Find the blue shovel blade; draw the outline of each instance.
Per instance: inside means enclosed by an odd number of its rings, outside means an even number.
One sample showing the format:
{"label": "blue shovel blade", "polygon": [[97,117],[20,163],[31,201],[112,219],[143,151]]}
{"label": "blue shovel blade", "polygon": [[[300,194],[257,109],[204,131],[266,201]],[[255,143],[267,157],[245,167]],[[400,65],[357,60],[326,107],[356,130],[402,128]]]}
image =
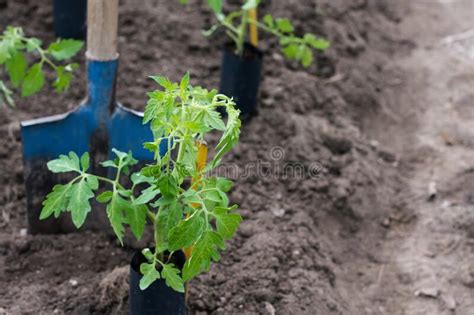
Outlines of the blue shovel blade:
{"label": "blue shovel blade", "polygon": [[[153,137],[149,125],[142,125],[142,113],[130,110],[115,102],[115,81],[117,65],[117,60],[104,62],[94,61],[88,61],[88,98],[78,107],[74,110],[64,114],[27,121],[21,123],[28,220],[28,228],[31,233],[52,233],[71,232],[75,230],[69,215],[62,215],[56,220],[52,218],[40,221],[39,216],[42,206],[42,202],[55,184],[61,183],[68,179],[68,175],[51,173],[47,168],[46,163],[62,154],[67,154],[72,151],[80,155],[87,151],[91,153],[93,172],[102,176],[107,176],[107,170],[102,168],[94,167],[99,162],[113,157],[112,148],[127,152],[131,150],[133,155],[138,161],[145,162],[153,160],[153,154],[142,147],[143,142],[152,141]],[[109,224],[104,211],[92,211],[85,228],[102,229]]]}

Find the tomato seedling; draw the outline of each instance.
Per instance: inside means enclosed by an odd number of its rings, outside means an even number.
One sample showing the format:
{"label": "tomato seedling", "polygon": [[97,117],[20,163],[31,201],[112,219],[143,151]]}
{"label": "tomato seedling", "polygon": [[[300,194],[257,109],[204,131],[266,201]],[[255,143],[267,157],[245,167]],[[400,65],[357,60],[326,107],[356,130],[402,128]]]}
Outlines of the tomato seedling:
{"label": "tomato seedling", "polygon": [[[235,51],[237,55],[242,55],[244,51],[244,44],[248,37],[248,33],[249,25],[251,24],[264,31],[277,37],[283,54],[286,58],[300,62],[306,68],[312,64],[314,56],[313,50],[325,51],[330,45],[329,41],[313,34],[307,33],[302,36],[297,36],[292,22],[286,18],[274,18],[271,14],[266,14],[263,19],[263,23],[251,17],[250,10],[257,8],[261,0],[246,0],[239,10],[234,11],[224,14],[223,7],[224,0],[207,0],[208,4],[214,13],[217,21],[209,30],[203,32],[205,36],[209,36],[219,29],[224,28],[225,32],[235,45]],[[180,0],[181,3],[186,4],[189,0]]]}
{"label": "tomato seedling", "polygon": [[[114,180],[88,173],[90,161],[88,152],[79,157],[73,152],[48,162],[47,167],[54,173],[74,172],[78,175],[67,184],[56,185],[44,201],[40,218],[57,217],[63,212],[70,212],[75,227],[80,228],[91,210],[90,201],[97,193],[100,182],[108,185],[107,190],[96,196],[97,201],[105,204],[110,224],[121,243],[124,236],[124,229],[127,225],[137,239],[141,239],[147,222],[154,227],[154,248],[141,251],[148,261],[140,266],[142,276],[139,288],[145,289],[156,280],[162,278],[168,286],[179,292],[184,292],[184,282],[209,269],[211,262],[219,260],[219,251],[226,249],[224,241],[232,237],[242,219],[235,211],[236,205],[230,206],[227,194],[233,184],[229,179],[209,175],[209,171],[218,166],[224,154],[231,150],[238,143],[241,124],[238,111],[232,99],[214,90],[209,91],[200,87],[194,87],[189,84],[189,77],[187,73],[179,83],[172,83],[165,77],[151,76],[161,88],[148,93],[149,98],[144,114],[143,122],[150,124],[154,141],[144,143],[144,147],[154,154],[154,162],[129,175],[130,167],[137,163],[132,154],[113,150],[116,158],[100,163],[105,167],[114,169],[116,173]],[[198,146],[204,141],[205,135],[214,130],[221,131],[221,138],[215,148],[215,156],[205,168],[197,167]],[[188,247],[194,248],[181,271],[169,261],[175,252]],[[225,124],[217,108],[223,108],[228,115]],[[128,186],[123,183],[123,176],[129,176]]]}
{"label": "tomato seedling", "polygon": [[[56,92],[61,93],[68,89],[73,75],[73,71],[79,66],[74,63],[60,65],[55,62],[62,62],[71,58],[79,52],[83,46],[83,41],[68,39],[60,39],[50,44],[46,49],[42,48],[42,42],[38,38],[30,37],[25,37],[22,28],[9,26],[0,37],[0,69],[7,72],[11,87],[20,89],[22,97],[28,97],[38,92],[43,88],[45,81],[44,66],[49,66],[55,73],[55,78],[52,84]],[[0,79],[0,106],[5,102],[14,107],[13,92],[9,86]],[[28,59],[36,60],[31,67],[28,64]],[[33,56],[29,59],[27,55]]]}

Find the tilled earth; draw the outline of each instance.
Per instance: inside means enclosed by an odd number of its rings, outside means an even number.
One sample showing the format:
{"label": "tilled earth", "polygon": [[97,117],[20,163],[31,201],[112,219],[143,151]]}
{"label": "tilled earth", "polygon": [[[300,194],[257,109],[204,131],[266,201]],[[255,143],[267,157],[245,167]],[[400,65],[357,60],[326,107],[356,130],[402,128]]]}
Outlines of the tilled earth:
{"label": "tilled earth", "polygon": [[[401,113],[391,108],[398,105],[386,99],[403,82],[410,82],[409,70],[394,65],[393,60],[408,57],[416,47],[415,43],[399,29],[405,17],[413,13],[408,1],[370,0],[292,0],[267,2],[262,9],[274,15],[293,19],[298,33],[313,32],[329,38],[333,46],[325,53],[317,56],[316,61],[307,71],[281,57],[274,39],[263,39],[261,45],[265,55],[259,115],[244,126],[240,143],[225,161],[235,172],[236,185],[230,196],[245,219],[235,239],[230,242],[221,262],[190,283],[188,306],[191,314],[382,314],[391,297],[376,286],[400,286],[400,279],[382,281],[385,262],[379,254],[384,251],[386,238],[394,223],[407,229],[414,225],[417,215],[408,197],[406,174],[413,169],[411,161],[404,159],[403,150],[381,136],[389,133],[379,124],[371,124],[369,119],[397,116],[390,123],[404,129]],[[82,65],[70,90],[61,96],[47,90],[26,100],[18,100],[16,109],[1,108],[0,117],[0,211],[0,313],[15,314],[118,314],[127,312],[127,264],[137,244],[130,243],[122,248],[109,233],[89,231],[64,235],[26,235],[25,199],[19,121],[63,112],[75,107],[86,95],[84,58],[80,55],[76,60]],[[221,46],[226,41],[222,33],[208,40],[201,35],[201,30],[210,26],[212,19],[204,1],[193,1],[185,8],[176,1],[150,0],[136,1],[123,0],[120,7],[119,36],[120,66],[116,95],[120,102],[135,109],[143,109],[147,92],[155,88],[148,75],[165,75],[176,81],[189,69],[193,86],[218,87]],[[48,41],[53,40],[51,8],[49,4],[33,0],[2,0],[0,4],[0,28],[10,25],[22,26],[27,34]],[[289,174],[284,169],[297,169],[303,171]],[[389,270],[397,274],[397,266]]]}

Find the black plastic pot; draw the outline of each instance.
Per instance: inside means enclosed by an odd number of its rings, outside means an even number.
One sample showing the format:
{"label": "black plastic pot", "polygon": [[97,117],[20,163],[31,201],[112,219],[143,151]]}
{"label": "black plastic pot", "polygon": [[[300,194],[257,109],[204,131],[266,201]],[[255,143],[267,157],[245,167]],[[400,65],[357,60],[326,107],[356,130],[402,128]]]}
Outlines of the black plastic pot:
{"label": "black plastic pot", "polygon": [[87,0],[54,0],[53,7],[54,21],[53,25],[56,36],[62,38],[67,38],[84,39],[86,34],[86,22]]}
{"label": "black plastic pot", "polygon": [[220,92],[233,98],[241,112],[241,117],[246,120],[257,114],[258,93],[259,89],[261,74],[263,53],[260,50],[246,42],[242,56],[235,54],[235,46],[230,44],[224,46],[221,70]]}
{"label": "black plastic pot", "polygon": [[[130,315],[185,315],[186,313],[185,294],[176,291],[167,286],[164,280],[162,279],[157,280],[153,283],[145,290],[141,290],[139,287],[139,282],[142,276],[139,270],[141,264],[147,261],[141,252],[136,252],[131,261],[130,268],[130,282],[129,295]],[[185,261],[185,255],[180,251],[173,253],[172,262],[181,269],[184,265]]]}

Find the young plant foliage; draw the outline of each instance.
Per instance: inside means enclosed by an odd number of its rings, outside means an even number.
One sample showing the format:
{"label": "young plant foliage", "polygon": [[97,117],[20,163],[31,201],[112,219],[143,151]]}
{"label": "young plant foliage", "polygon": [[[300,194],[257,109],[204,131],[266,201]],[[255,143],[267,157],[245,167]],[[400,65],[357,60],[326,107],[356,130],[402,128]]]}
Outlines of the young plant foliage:
{"label": "young plant foliage", "polygon": [[[68,184],[56,185],[44,201],[40,218],[57,217],[63,212],[70,212],[75,226],[80,229],[91,209],[90,201],[95,195],[98,202],[105,204],[110,224],[121,243],[127,226],[136,238],[140,239],[148,222],[154,230],[154,250],[146,248],[142,253],[148,261],[139,267],[143,276],[140,282],[141,289],[145,289],[160,277],[174,290],[184,293],[184,282],[209,269],[212,261],[219,261],[220,251],[225,249],[225,241],[233,237],[242,219],[236,211],[237,205],[229,206],[228,193],[233,183],[229,179],[209,175],[209,171],[218,166],[224,154],[231,150],[239,141],[240,127],[239,113],[232,99],[213,90],[209,91],[200,87],[194,87],[189,84],[189,73],[179,82],[171,82],[167,78],[156,76],[151,77],[160,87],[148,94],[149,98],[143,121],[149,124],[153,134],[153,141],[144,143],[144,147],[153,153],[154,161],[129,176],[131,185],[123,186],[121,178],[128,175],[130,167],[137,163],[132,154],[113,150],[115,159],[102,162],[102,166],[114,169],[116,173],[114,180],[94,175],[88,172],[90,162],[88,152],[79,157],[72,152],[48,163],[49,170],[56,173],[72,172],[77,175]],[[204,142],[206,134],[214,130],[221,132],[221,137],[215,149],[215,156],[205,169],[197,166],[198,147]],[[172,264],[170,259],[176,251],[193,247],[192,254],[187,260],[182,272]],[[226,110],[227,118],[225,122],[218,109]],[[99,183],[106,184],[105,191],[99,194]]]}
{"label": "young plant foliage", "polygon": [[[248,36],[247,32],[250,24],[256,25],[256,27],[278,38],[282,53],[288,59],[298,61],[303,67],[307,68],[312,64],[314,56],[314,51],[323,51],[329,48],[330,44],[327,40],[310,33],[299,36],[295,34],[295,29],[291,21],[286,18],[274,18],[271,14],[266,14],[263,18],[263,23],[250,17],[249,10],[257,8],[261,0],[246,0],[239,10],[233,11],[226,14],[223,10],[223,6],[224,0],[208,0],[208,5],[215,15],[217,22],[208,30],[202,33],[206,36],[209,36],[219,29],[223,28],[228,37],[234,42],[236,49],[236,54],[242,55],[244,50],[244,44]],[[179,0],[183,4],[187,4],[187,0]]]}
{"label": "young plant foliage", "polygon": [[[12,88],[18,89],[21,93],[21,97],[27,97],[35,94],[41,90],[45,83],[45,68],[50,67],[55,73],[56,77],[52,84],[56,92],[61,93],[68,89],[73,76],[74,70],[79,66],[73,63],[59,66],[58,62],[62,62],[75,56],[83,47],[83,41],[68,39],[60,39],[52,43],[46,48],[42,48],[42,43],[39,39],[32,37],[25,37],[22,28],[9,26],[0,37],[0,69],[7,73],[10,83],[10,87],[4,82],[0,80],[0,106],[5,103],[14,107],[13,93]],[[30,67],[28,60],[33,61],[33,63]]]}

